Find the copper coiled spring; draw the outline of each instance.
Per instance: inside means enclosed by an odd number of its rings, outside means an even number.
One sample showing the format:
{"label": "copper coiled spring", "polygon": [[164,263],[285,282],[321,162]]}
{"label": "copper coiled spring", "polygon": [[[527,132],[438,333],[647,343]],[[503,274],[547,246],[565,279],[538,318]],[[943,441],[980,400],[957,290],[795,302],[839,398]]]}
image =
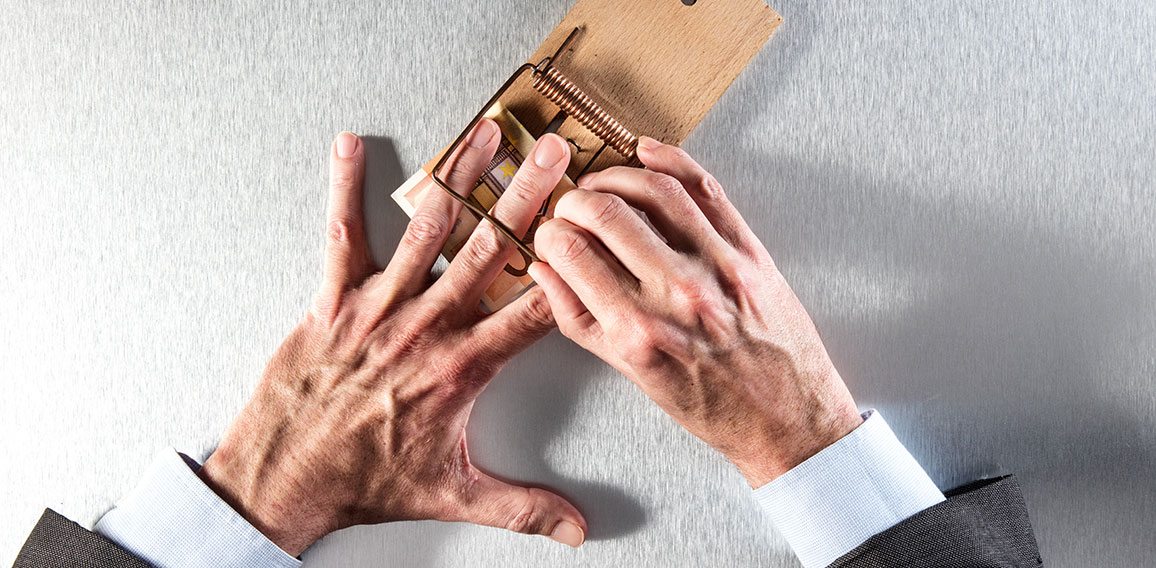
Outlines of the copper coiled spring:
{"label": "copper coiled spring", "polygon": [[569,116],[575,119],[616,151],[629,159],[634,158],[638,140],[637,137],[606,112],[571,81],[554,67],[549,67],[543,72],[536,72],[532,86]]}

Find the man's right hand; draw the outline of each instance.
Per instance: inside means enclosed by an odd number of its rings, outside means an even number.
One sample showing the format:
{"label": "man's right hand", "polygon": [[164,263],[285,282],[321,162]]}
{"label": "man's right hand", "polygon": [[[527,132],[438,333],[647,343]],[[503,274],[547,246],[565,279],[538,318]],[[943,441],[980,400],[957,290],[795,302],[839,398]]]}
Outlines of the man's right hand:
{"label": "man's right hand", "polygon": [[[531,265],[530,273],[546,292],[561,332],[626,374],[680,424],[727,456],[757,489],[855,429],[863,420],[828,355],[812,322],[765,249],[727,198],[717,181],[681,149],[643,137],[637,154],[647,169],[618,167],[586,176],[557,205],[554,219],[543,224],[535,235],[536,251],[545,262]],[[629,206],[643,211],[661,235],[653,231]]]}

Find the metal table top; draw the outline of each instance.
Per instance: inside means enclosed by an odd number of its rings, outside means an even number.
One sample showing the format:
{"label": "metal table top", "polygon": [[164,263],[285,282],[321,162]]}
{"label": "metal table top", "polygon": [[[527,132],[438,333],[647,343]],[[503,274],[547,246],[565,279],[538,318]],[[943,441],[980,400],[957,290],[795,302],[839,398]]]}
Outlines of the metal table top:
{"label": "metal table top", "polygon": [[[722,181],[809,308],[861,407],[878,407],[941,488],[1012,471],[1022,480],[1044,558],[1050,566],[1139,565],[1156,553],[1156,394],[1156,293],[1151,285],[1156,249],[1156,4],[1140,1],[818,2],[774,0],[786,22],[685,144]],[[367,206],[375,256],[386,259],[405,222],[387,194],[446,142],[564,15],[572,0],[468,2],[202,2],[116,10],[83,3],[0,0],[0,377],[0,433],[4,446],[0,563],[8,565],[45,505],[89,525],[134,485],[158,449],[169,445],[203,458],[248,397],[270,353],[303,313],[319,280],[329,143],[342,128],[370,137]],[[509,366],[479,400],[471,426],[472,451],[481,465],[502,476],[549,485],[570,496],[589,518],[591,542],[575,551],[549,541],[476,526],[423,522],[354,528],[327,537],[304,555],[313,566],[794,566],[797,562],[760,513],[740,475],[720,457],[680,428],[615,371],[554,334]]]}

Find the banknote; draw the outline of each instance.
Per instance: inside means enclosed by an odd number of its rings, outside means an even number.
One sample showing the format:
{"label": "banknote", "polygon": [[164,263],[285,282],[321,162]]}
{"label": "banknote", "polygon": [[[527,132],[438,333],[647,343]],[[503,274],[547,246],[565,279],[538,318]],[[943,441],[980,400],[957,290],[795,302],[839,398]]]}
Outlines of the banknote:
{"label": "banknote", "polygon": [[[518,169],[533,148],[536,139],[498,102],[486,112],[486,116],[494,120],[500,128],[502,136],[497,150],[469,197],[474,202],[489,211],[512,181]],[[495,311],[519,298],[534,282],[527,272],[528,266],[523,256],[515,251],[508,263],[486,290],[481,300],[481,308],[487,312]],[[422,198],[430,192],[445,191],[433,181],[428,171],[424,168],[413,175],[391,195],[408,216],[413,216]],[[450,262],[462,248],[478,224],[478,219],[463,207],[441,252],[445,259]],[[532,244],[534,232],[541,223],[552,216],[555,204],[562,195],[576,186],[565,175],[538,211],[523,241]]]}

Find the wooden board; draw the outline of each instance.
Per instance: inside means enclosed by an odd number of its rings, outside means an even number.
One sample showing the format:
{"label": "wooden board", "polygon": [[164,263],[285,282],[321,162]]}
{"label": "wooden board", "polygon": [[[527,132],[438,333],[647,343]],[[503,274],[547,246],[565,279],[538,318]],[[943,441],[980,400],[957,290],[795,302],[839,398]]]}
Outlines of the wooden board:
{"label": "wooden board", "polygon": [[[647,135],[672,144],[681,144],[780,24],[783,19],[762,0],[699,0],[689,7],[679,0],[579,0],[528,61],[535,64],[554,53],[575,27],[584,29],[581,35],[554,65],[635,135]],[[514,85],[501,100],[535,137],[540,135],[559,109],[536,92],[527,80]],[[567,120],[557,133],[575,142],[571,176],[589,160],[602,142],[573,120]],[[626,161],[608,148],[590,170],[595,171]]]}
{"label": "wooden board", "polygon": [[673,144],[681,144],[780,24],[782,19],[762,0],[701,0],[688,7],[679,0],[580,0],[528,61],[534,64],[553,53],[575,26],[584,30],[580,37],[554,64],[635,134],[645,134]]}

